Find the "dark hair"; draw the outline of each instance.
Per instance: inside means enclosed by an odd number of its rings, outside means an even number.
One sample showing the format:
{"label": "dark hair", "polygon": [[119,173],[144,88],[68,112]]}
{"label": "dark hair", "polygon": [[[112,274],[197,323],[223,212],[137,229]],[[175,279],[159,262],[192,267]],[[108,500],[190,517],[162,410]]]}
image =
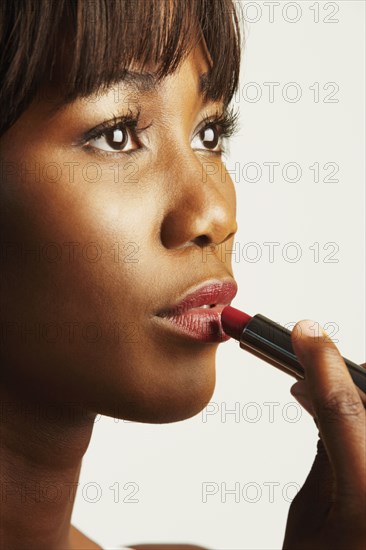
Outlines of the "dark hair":
{"label": "dark hair", "polygon": [[224,99],[225,105],[229,103],[238,85],[240,65],[241,33],[233,0],[0,0],[0,135],[6,131],[26,109],[44,84],[57,81],[57,67],[62,67],[63,72],[59,84],[65,104],[79,97],[85,97],[121,80],[132,62],[137,62],[140,70],[149,62],[154,65],[154,76],[159,80],[176,70],[182,60],[203,37],[213,62],[204,94],[214,100]]}

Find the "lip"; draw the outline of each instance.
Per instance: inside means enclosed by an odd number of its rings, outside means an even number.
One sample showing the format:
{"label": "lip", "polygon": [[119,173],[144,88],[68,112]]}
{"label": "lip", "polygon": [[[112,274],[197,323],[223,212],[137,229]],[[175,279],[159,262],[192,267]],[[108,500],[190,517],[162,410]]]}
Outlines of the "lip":
{"label": "lip", "polygon": [[[202,283],[197,287],[185,293],[185,295],[174,304],[166,307],[159,311],[154,315],[158,318],[167,326],[177,332],[194,340],[202,342],[221,342],[226,341],[231,338],[223,331],[221,323],[221,313],[224,307],[230,304],[237,292],[238,288],[236,282],[232,279],[220,280],[216,279]],[[214,304],[216,306],[209,308],[202,308],[200,306]]]}

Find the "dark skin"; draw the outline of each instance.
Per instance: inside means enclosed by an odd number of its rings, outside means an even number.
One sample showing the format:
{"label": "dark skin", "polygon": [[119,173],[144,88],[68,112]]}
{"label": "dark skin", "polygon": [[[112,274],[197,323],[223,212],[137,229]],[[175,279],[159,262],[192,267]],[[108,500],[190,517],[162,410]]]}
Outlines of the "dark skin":
{"label": "dark skin", "polygon": [[[158,423],[180,421],[199,413],[210,400],[215,386],[215,357],[218,344],[197,343],[161,328],[152,314],[158,309],[172,303],[191,287],[213,279],[233,279],[230,254],[221,254],[220,247],[231,250],[237,226],[235,190],[229,175],[222,179],[223,166],[219,150],[207,150],[196,134],[204,114],[215,112],[221,103],[204,105],[199,89],[199,76],[208,70],[210,62],[207,52],[195,48],[174,74],[166,78],[158,88],[137,95],[141,108],[140,128],[151,126],[140,134],[143,150],[131,141],[128,148],[138,151],[132,156],[120,153],[112,158],[74,143],[81,133],[109,119],[118,108],[123,113],[127,103],[116,104],[113,89],[91,101],[78,100],[63,110],[52,114],[49,109],[58,101],[57,89],[49,90],[46,101],[34,102],[1,139],[1,160],[11,167],[40,165],[40,176],[36,182],[33,174],[8,170],[1,192],[1,236],[4,242],[27,249],[56,244],[62,255],[57,261],[25,255],[9,254],[2,273],[2,324],[45,328],[54,322],[62,326],[62,334],[24,337],[18,330],[8,330],[3,355],[1,399],[10,405],[3,419],[1,439],[2,481],[8,488],[1,526],[1,543],[4,548],[68,550],[100,548],[69,524],[76,492],[69,490],[78,482],[81,460],[88,447],[96,413],[137,421]],[[348,502],[361,504],[366,492],[362,458],[365,454],[365,432],[364,397],[354,388],[336,351],[322,352],[325,342],[314,345],[306,338],[295,343],[307,375],[308,398],[315,406],[318,424],[337,476],[342,476],[345,463],[356,480],[347,499],[341,491],[336,525],[347,525],[349,514]],[[286,533],[285,548],[333,548],[332,526],[325,517],[320,530],[314,529],[308,509],[292,504]],[[351,418],[338,415],[332,432],[321,415],[329,394],[351,395],[359,405],[360,414]],[[21,497],[21,489],[31,481],[33,488],[47,483],[61,488],[57,503]],[[361,548],[362,526],[356,517],[355,535],[348,531],[340,549]],[[194,550],[194,545],[132,545],[138,550]],[[102,171],[102,180],[92,183],[85,176],[85,168],[97,162]],[[219,169],[202,184],[202,171],[205,161]],[[103,258],[93,262],[95,248],[86,256],[81,253],[92,242],[98,245]],[[101,331],[101,337],[93,341],[84,331],[89,325]],[[61,166],[61,176],[55,181],[49,162]],[[119,340],[110,337],[107,327],[120,326]],[[123,180],[117,183],[111,164],[120,166]],[[213,252],[203,261],[202,251],[214,245]],[[138,176],[129,178],[132,160]],[[78,242],[70,262],[70,243]],[[116,242],[122,253],[116,262]],[[137,262],[126,261],[129,252]],[[305,538],[298,528],[299,522],[305,531]],[[124,253],[126,243],[134,245]],[[53,414],[47,414],[51,403]]]}
{"label": "dark skin", "polygon": [[[10,167],[39,162],[41,169],[40,181],[35,182],[32,175],[9,174],[1,192],[1,234],[3,241],[31,249],[40,244],[55,243],[64,251],[59,262],[9,256],[3,270],[2,323],[45,327],[57,321],[63,331],[59,338],[21,338],[20,333],[9,331],[3,356],[2,399],[11,403],[12,409],[3,425],[2,444],[3,480],[16,479],[20,487],[31,478],[35,485],[45,482],[63,487],[60,497],[53,505],[43,501],[37,504],[37,515],[31,497],[24,502],[17,494],[8,494],[2,525],[2,538],[6,547],[61,549],[79,548],[76,531],[69,528],[74,496],[70,488],[78,479],[81,460],[88,447],[95,417],[98,413],[136,421],[160,423],[181,420],[197,414],[210,400],[215,384],[215,356],[218,344],[204,344],[179,336],[160,326],[154,315],[157,310],[173,303],[190,288],[209,280],[233,280],[231,258],[221,261],[219,248],[203,262],[202,251],[212,245],[231,247],[237,225],[234,187],[230,177],[222,184],[220,170],[202,186],[202,166],[205,161],[221,167],[221,155],[206,149],[197,135],[204,114],[214,114],[222,103],[204,105],[198,79],[209,67],[204,52],[196,49],[176,73],[165,79],[159,88],[138,95],[141,111],[140,128],[151,126],[139,137],[145,146],[141,149],[131,136],[125,149],[138,151],[134,159],[138,177],[130,177],[131,156],[120,153],[112,158],[73,144],[82,133],[111,118],[114,111],[126,112],[125,97],[135,89],[122,89],[118,104],[113,88],[102,96],[79,100],[53,115],[49,113],[58,100],[57,89],[47,91],[47,100],[36,101],[2,138],[1,157]],[[91,163],[99,163],[103,179],[92,185],[82,171]],[[90,261],[80,253],[90,242],[97,243],[103,253],[100,261]],[[62,167],[62,177],[55,183],[44,168],[52,162]],[[98,341],[90,341],[82,331],[91,324],[103,333]],[[71,261],[63,243],[79,242]],[[122,181],[115,182],[115,171],[109,167],[119,164]],[[109,327],[119,327],[119,340],[115,339]],[[27,405],[27,415],[17,413],[24,401]],[[73,181],[67,163],[74,163]],[[120,248],[120,259],[116,260],[116,242]],[[75,328],[71,338],[63,329]],[[46,413],[37,418],[38,406]],[[49,403],[53,410],[52,418],[47,414]],[[126,242],[134,245],[125,250]]]}
{"label": "dark skin", "polygon": [[314,321],[303,321],[295,326],[292,338],[295,351],[305,370],[305,380],[298,382],[291,388],[291,392],[313,417],[318,430],[319,437],[316,456],[311,470],[302,488],[291,503],[283,548],[287,550],[366,550],[366,394],[355,386],[340,353],[330,338],[322,331],[316,330]]}

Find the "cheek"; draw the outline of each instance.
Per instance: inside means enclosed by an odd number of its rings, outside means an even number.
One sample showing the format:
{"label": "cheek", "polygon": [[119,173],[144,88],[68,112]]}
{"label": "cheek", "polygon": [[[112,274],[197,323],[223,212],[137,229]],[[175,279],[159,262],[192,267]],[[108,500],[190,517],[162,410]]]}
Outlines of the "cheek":
{"label": "cheek", "polygon": [[150,329],[147,312],[153,300],[164,288],[157,259],[153,256],[154,244],[152,235],[156,235],[156,218],[153,199],[145,202],[127,193],[122,197],[121,189],[108,185],[108,181],[87,184],[76,170],[73,183],[67,176],[55,183],[44,177],[35,182],[33,177],[8,177],[1,201],[1,224],[3,263],[2,311],[1,315],[2,337],[5,345],[2,359],[9,377],[29,391],[47,395],[49,399],[74,400],[92,405],[97,412],[128,419],[154,422],[179,420],[196,414],[211,397],[215,382],[215,347],[200,353],[197,348],[177,347],[157,338]]}
{"label": "cheek", "polygon": [[91,184],[88,188],[83,181],[79,186],[76,173],[75,183],[71,184],[66,178],[55,183],[43,178],[35,183],[29,177],[21,180],[7,178],[6,187],[12,191],[2,195],[1,222],[3,249],[4,296],[7,314],[14,322],[47,324],[58,321],[71,325],[84,322],[101,324],[109,300],[116,292],[116,286],[120,288],[119,296],[123,297],[122,289],[133,285],[139,267],[138,260],[138,239],[146,239],[146,235],[136,235],[130,219],[131,208],[129,202],[115,212],[115,197],[111,194],[102,193],[102,184],[97,188]]}
{"label": "cheek", "polygon": [[[18,172],[8,176],[1,190],[1,221],[3,277],[1,322],[8,332],[6,336],[8,360],[12,356],[14,364],[22,365],[33,358],[33,368],[38,369],[43,362],[43,371],[50,370],[49,362],[57,363],[63,357],[62,369],[69,370],[72,356],[79,357],[72,367],[79,368],[81,351],[89,350],[89,355],[93,354],[93,342],[97,344],[101,328],[113,321],[116,309],[123,311],[124,290],[130,296],[139,266],[135,262],[137,249],[129,217],[130,204],[125,204],[124,210],[115,211],[115,195],[103,193],[103,182],[93,184],[82,179],[82,174],[75,170],[74,177],[70,182],[69,172],[64,169],[57,181],[52,181],[50,170],[46,171],[40,159],[31,155],[26,158],[11,159]],[[65,159],[50,156],[54,164],[63,168]],[[32,165],[41,167],[38,173],[29,172]],[[21,167],[27,165],[28,173]]]}

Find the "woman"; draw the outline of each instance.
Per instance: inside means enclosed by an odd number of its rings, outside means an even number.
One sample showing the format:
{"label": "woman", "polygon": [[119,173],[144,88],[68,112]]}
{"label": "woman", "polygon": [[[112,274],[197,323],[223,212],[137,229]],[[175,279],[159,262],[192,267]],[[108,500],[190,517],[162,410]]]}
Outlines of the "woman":
{"label": "woman", "polygon": [[[222,181],[224,139],[234,132],[236,115],[228,105],[238,84],[240,57],[240,33],[231,0],[3,0],[0,5],[1,61],[1,214],[2,270],[1,318],[2,334],[2,494],[1,549],[75,549],[99,547],[69,524],[75,495],[71,488],[77,481],[97,413],[140,422],[163,423],[186,419],[198,413],[209,401],[215,386],[215,355],[219,343],[227,338],[217,320],[223,305],[229,303],[237,292],[229,256],[223,263],[219,247],[231,245],[237,228],[235,194],[229,175]],[[283,548],[361,549],[365,547],[365,395],[356,389],[335,346],[324,337],[315,339],[307,321],[299,322],[300,336],[293,343],[306,372],[306,381],[294,384],[293,393],[314,417],[322,437],[311,474],[291,505]],[[197,288],[203,296],[216,291],[217,300],[205,326],[194,331],[198,311],[192,312],[191,329],[170,321],[180,300]],[[133,545],[140,549],[194,549],[192,545]],[[58,497],[51,505],[44,497],[44,487],[57,487]],[[203,263],[202,251],[213,251]]]}

